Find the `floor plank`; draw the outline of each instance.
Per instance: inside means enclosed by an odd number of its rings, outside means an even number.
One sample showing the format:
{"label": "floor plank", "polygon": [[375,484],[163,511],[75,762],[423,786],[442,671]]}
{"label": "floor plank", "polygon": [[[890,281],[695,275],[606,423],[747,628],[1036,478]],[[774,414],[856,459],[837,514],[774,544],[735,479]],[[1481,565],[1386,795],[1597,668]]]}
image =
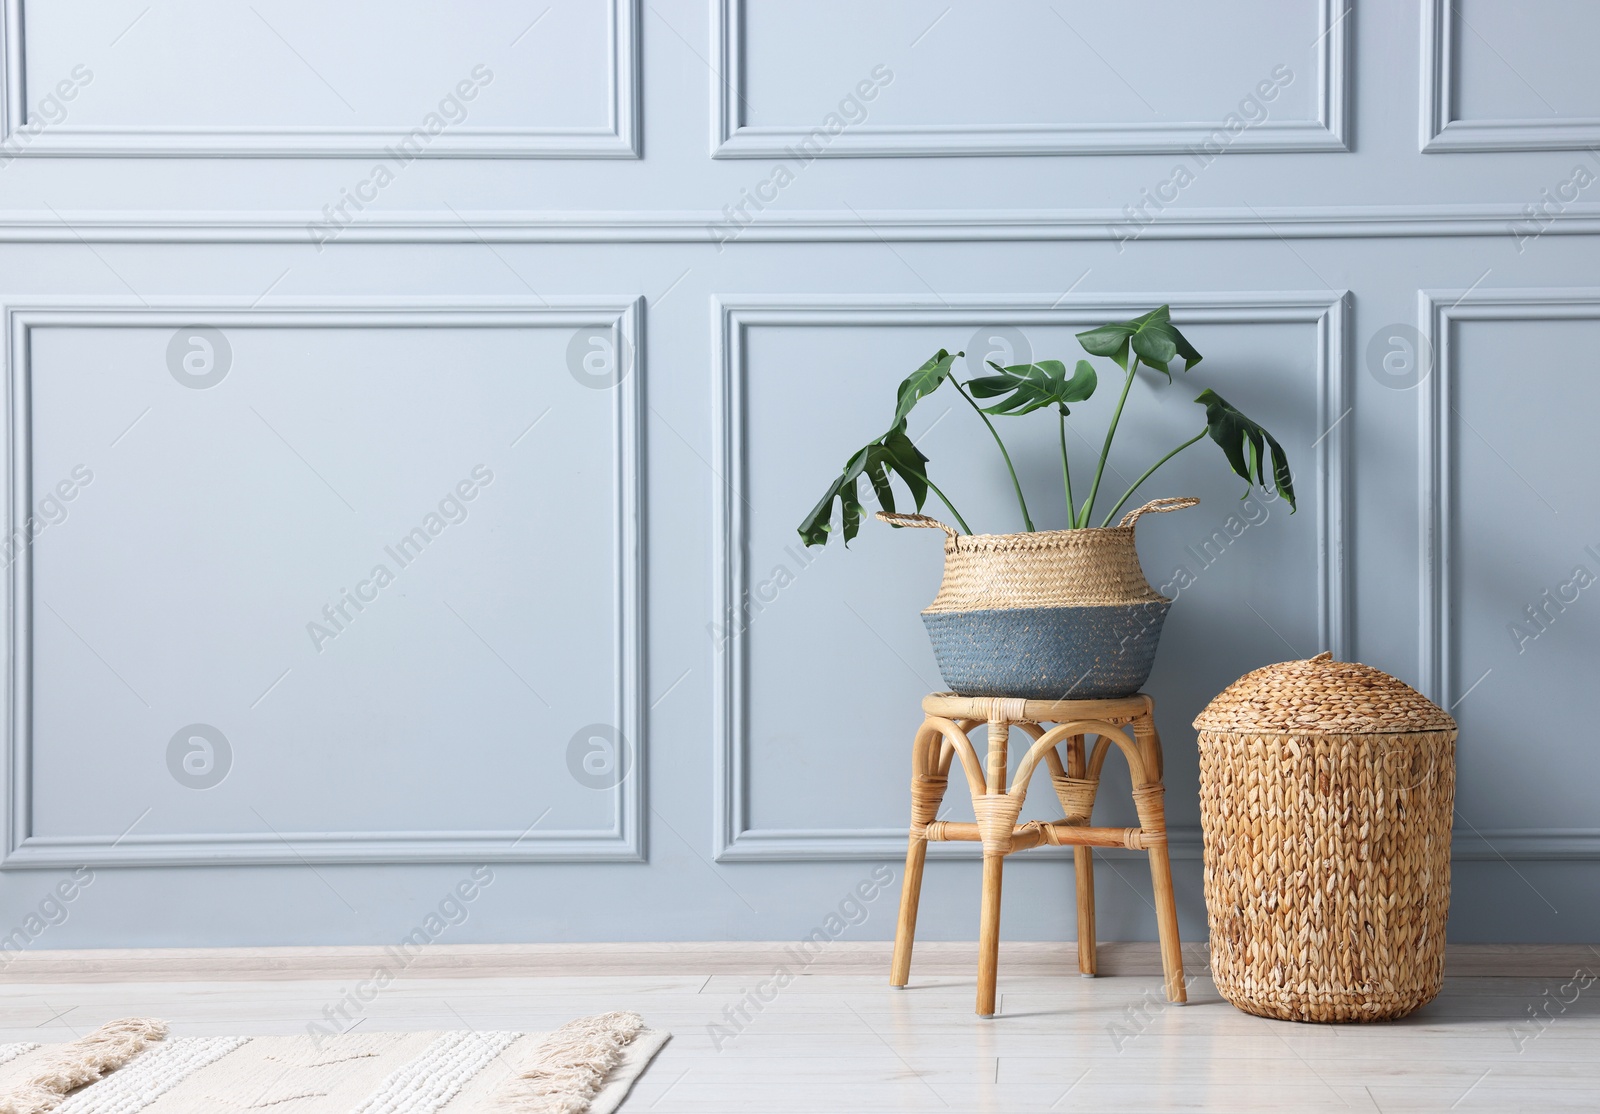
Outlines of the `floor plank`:
{"label": "floor plank", "polygon": [[844,974],[836,967],[773,986],[769,952],[730,960],[704,951],[697,971],[677,957],[663,971],[485,976],[483,965],[423,976],[411,970],[363,1002],[353,994],[371,970],[360,965],[326,978],[327,964],[314,958],[302,968],[242,956],[225,966],[232,977],[168,979],[159,961],[145,965],[145,979],[85,980],[80,972],[8,983],[0,993],[0,1041],[72,1040],[111,1018],[144,1013],[169,1019],[175,1035],[295,1033],[326,1019],[368,1030],[547,1029],[583,1014],[630,1008],[675,1037],[638,1085],[625,1110],[669,1114],[904,1111],[1424,1111],[1594,1110],[1600,1087],[1600,1065],[1591,1054],[1600,1036],[1600,984],[1579,989],[1568,972],[1500,977],[1448,977],[1440,998],[1400,1023],[1359,1025],[1300,1025],[1247,1016],[1222,1000],[1203,973],[1192,980],[1188,1006],[1168,1005],[1156,974],[1083,979],[1070,972],[1041,973],[1002,968],[999,1017],[986,1021],[974,1017],[972,972],[918,970],[904,992],[888,988],[883,970]]}
{"label": "floor plank", "polygon": [[[342,946],[251,948],[46,950],[0,951],[0,983],[141,981],[207,981],[363,977],[376,966],[403,963],[408,974],[418,977],[476,977],[731,974],[756,974],[799,962],[808,973],[875,975],[886,969],[892,946],[888,941],[836,941],[801,951],[801,944],[777,942],[708,942],[475,945],[431,944],[402,955],[393,948]],[[1600,969],[1600,946],[1581,944],[1539,945],[1449,944],[1446,950],[1446,974],[1459,977],[1570,977],[1577,969]],[[1072,976],[1077,972],[1076,944],[1071,941],[1004,941],[1001,946],[1001,969],[1033,976]],[[1098,949],[1100,974],[1107,976],[1160,974],[1159,946],[1152,942],[1100,942]],[[975,942],[918,941],[913,968],[922,975],[969,974],[977,962]],[[1191,972],[1205,969],[1207,958],[1205,944],[1184,944],[1185,965]]]}

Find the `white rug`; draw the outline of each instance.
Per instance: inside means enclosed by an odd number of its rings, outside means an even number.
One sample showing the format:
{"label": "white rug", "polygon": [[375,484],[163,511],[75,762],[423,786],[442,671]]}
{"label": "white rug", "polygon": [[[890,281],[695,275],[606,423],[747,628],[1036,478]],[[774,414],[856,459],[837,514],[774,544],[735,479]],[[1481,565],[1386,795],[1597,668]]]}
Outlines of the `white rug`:
{"label": "white rug", "polygon": [[668,1039],[668,1033],[645,1028],[637,1013],[611,1013],[575,1021],[552,1033],[480,1032],[361,1033],[323,1038],[300,1036],[167,1038],[163,1021],[134,1018],[110,1023],[77,1042],[62,1045],[0,1044],[0,1114],[219,1114],[257,1110],[280,1114],[613,1114],[637,1078]]}

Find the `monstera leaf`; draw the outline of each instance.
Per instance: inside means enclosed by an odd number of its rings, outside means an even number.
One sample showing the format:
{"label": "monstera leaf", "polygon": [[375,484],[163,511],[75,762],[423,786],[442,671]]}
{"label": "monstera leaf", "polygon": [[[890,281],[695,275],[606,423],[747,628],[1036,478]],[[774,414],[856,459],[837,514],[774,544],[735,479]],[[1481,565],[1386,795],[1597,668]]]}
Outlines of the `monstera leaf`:
{"label": "monstera leaf", "polygon": [[[1229,404],[1212,390],[1206,389],[1195,401],[1205,406],[1208,431],[1212,439],[1220,446],[1236,474],[1265,490],[1274,490],[1291,505],[1291,514],[1296,508],[1292,473],[1283,449],[1270,433]],[[1266,472],[1266,455],[1270,450],[1272,473],[1270,484]]]}
{"label": "monstera leaf", "polygon": [[1057,405],[1064,416],[1070,412],[1065,404],[1087,400],[1097,387],[1097,375],[1088,361],[1078,360],[1072,379],[1067,378],[1064,363],[1056,360],[1045,360],[1037,363],[1002,367],[992,362],[988,363],[998,374],[969,380],[966,386],[975,398],[993,398],[1010,395],[995,405],[983,409],[986,414],[1022,415],[1052,404]]}
{"label": "monstera leaf", "polygon": [[942,348],[901,383],[897,390],[897,403],[894,422],[902,425],[918,401],[937,390],[950,375],[954,359],[963,353],[951,354]]}
{"label": "monstera leaf", "polygon": [[917,511],[921,512],[927,493],[926,466],[928,460],[906,434],[906,421],[900,420],[895,427],[851,456],[840,475],[829,487],[823,497],[797,528],[805,546],[825,544],[832,529],[831,522],[835,500],[840,503],[842,510],[842,532],[846,544],[856,537],[864,513],[859,494],[858,480],[865,475],[882,510],[895,511],[894,493],[890,481],[891,476],[898,477],[908,488]]}
{"label": "monstera leaf", "polygon": [[1171,379],[1169,362],[1182,356],[1185,372],[1199,363],[1202,357],[1170,322],[1170,307],[1164,304],[1147,314],[1126,322],[1105,325],[1076,335],[1083,347],[1090,354],[1109,357],[1126,370],[1129,366],[1129,348],[1145,364],[1162,371]]}
{"label": "monstera leaf", "polygon": [[917,511],[921,511],[929,489],[926,473],[927,460],[906,433],[908,415],[920,400],[938,389],[950,375],[953,362],[961,353],[951,354],[942,348],[897,386],[895,419],[889,431],[850,456],[841,473],[797,529],[806,547],[827,543],[835,500],[842,507],[842,532],[846,544],[857,536],[863,513],[857,482],[865,475],[882,510],[893,512],[895,507],[891,477],[898,477],[910,493]]}

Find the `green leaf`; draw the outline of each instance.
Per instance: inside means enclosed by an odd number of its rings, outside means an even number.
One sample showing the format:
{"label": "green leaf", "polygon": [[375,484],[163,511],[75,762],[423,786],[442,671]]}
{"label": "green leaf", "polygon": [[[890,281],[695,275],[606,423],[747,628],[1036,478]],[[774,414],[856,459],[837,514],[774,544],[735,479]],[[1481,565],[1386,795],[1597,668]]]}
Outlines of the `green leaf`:
{"label": "green leaf", "polygon": [[865,474],[883,511],[895,511],[891,479],[897,476],[910,492],[917,511],[921,511],[930,487],[925,477],[927,460],[906,433],[907,417],[918,401],[937,390],[950,375],[953,363],[961,353],[952,354],[941,349],[898,385],[894,421],[888,432],[868,444],[849,458],[841,473],[797,529],[806,547],[825,544],[832,530],[831,520],[835,501],[841,506],[842,534],[847,545],[857,535],[863,512],[857,481]]}
{"label": "green leaf", "polygon": [[1073,377],[1068,381],[1059,401],[1064,402],[1084,401],[1092,396],[1098,384],[1098,376],[1092,365],[1087,360],[1079,360],[1076,364]]}
{"label": "green leaf", "polygon": [[[870,458],[870,445],[858,451],[848,460],[840,477],[834,486],[841,502],[843,535],[847,544],[858,532],[863,510],[859,497],[857,480],[866,468]],[[823,522],[823,532],[829,530],[828,521],[831,516],[831,505],[825,511]]]}
{"label": "green leaf", "polygon": [[894,508],[894,497],[887,470],[880,451],[872,454],[865,472],[873,488],[875,496],[882,508],[892,512]]}
{"label": "green leaf", "polygon": [[903,381],[897,389],[897,403],[894,419],[894,425],[902,424],[918,401],[935,391],[949,377],[955,356],[941,348],[937,353]]}
{"label": "green leaf", "polygon": [[1184,360],[1184,367],[1185,373],[1199,363],[1204,358],[1177,329],[1168,325],[1178,355]]}
{"label": "green leaf", "polygon": [[[1210,436],[1221,448],[1235,473],[1265,491],[1274,491],[1291,505],[1291,514],[1296,508],[1292,474],[1283,447],[1265,430],[1208,388],[1195,400],[1206,407],[1206,420]],[[1265,468],[1265,457],[1269,451],[1272,463],[1272,474],[1270,483]]]}
{"label": "green leaf", "polygon": [[1128,337],[1132,334],[1127,324],[1118,325],[1114,324],[1077,334],[1081,346],[1092,355],[1111,357],[1120,367],[1127,368]]}
{"label": "green leaf", "polygon": [[[885,465],[895,472],[911,493],[916,509],[920,512],[927,496],[928,486],[925,479],[928,460],[920,451],[905,432],[905,423],[901,422],[882,439]],[[892,501],[884,505],[885,510],[893,511]]]}
{"label": "green leaf", "polygon": [[1156,368],[1171,376],[1167,364],[1177,356],[1177,348],[1172,329],[1167,319],[1168,309],[1164,306],[1132,323],[1137,327],[1130,337],[1133,352],[1147,365]]}
{"label": "green leaf", "polygon": [[1174,358],[1182,357],[1185,372],[1201,361],[1202,357],[1170,322],[1170,308],[1165,305],[1127,322],[1109,324],[1077,335],[1081,345],[1092,355],[1108,356],[1126,370],[1129,366],[1129,348],[1143,362],[1171,376],[1169,364]]}
{"label": "green leaf", "polygon": [[916,511],[921,512],[927,495],[926,466],[928,460],[906,434],[906,422],[902,419],[886,434],[863,447],[847,461],[840,475],[829,487],[822,498],[797,528],[805,546],[825,544],[832,530],[831,522],[835,500],[841,505],[842,531],[846,545],[857,536],[863,513],[858,482],[862,475],[866,476],[882,509],[891,512],[896,510],[891,478],[898,477],[911,494]]}
{"label": "green leaf", "polygon": [[1064,364],[1055,360],[1046,360],[1035,364],[1017,365],[1003,368],[993,362],[989,364],[998,374],[970,380],[965,386],[977,398],[989,398],[1010,395],[995,406],[984,408],[984,413],[1018,415],[1030,413],[1047,405],[1056,404],[1063,413],[1069,413],[1065,403],[1087,400],[1097,387],[1097,375],[1088,361],[1078,360],[1073,377],[1068,381]]}
{"label": "green leaf", "polygon": [[[830,532],[833,506],[836,499],[854,499],[856,486],[853,478],[847,479],[843,475],[832,482],[822,498],[798,527],[798,532],[805,546],[821,545],[826,543]],[[850,514],[847,506],[845,514],[845,523],[848,530],[850,522]],[[857,498],[857,509],[854,521],[859,524],[860,512]],[[847,536],[847,541],[855,535],[852,531]]]}

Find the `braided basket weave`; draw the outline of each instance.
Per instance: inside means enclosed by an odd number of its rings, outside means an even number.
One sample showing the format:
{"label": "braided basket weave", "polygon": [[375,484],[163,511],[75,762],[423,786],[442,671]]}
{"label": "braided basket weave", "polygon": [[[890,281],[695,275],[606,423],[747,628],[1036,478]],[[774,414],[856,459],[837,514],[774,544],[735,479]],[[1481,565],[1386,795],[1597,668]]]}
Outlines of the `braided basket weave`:
{"label": "braided basket weave", "polygon": [[1137,692],[1149,675],[1170,601],[1150,587],[1140,565],[1135,544],[1135,525],[1142,515],[1184,509],[1199,503],[1195,498],[1158,499],[1126,514],[1116,527],[966,536],[927,516],[879,512],[877,518],[895,525],[938,528],[946,531],[944,576],[937,596],[922,614],[943,678],[953,692],[963,696],[1004,696],[1051,700],[1122,697]]}
{"label": "braided basket weave", "polygon": [[1205,895],[1210,929],[1212,975],[1220,995],[1248,1013],[1303,1022],[1397,1019],[1433,999],[1442,987],[1446,919],[1448,914],[1456,726],[1452,717],[1404,683],[1367,665],[1334,661],[1326,653],[1306,661],[1285,662],[1252,672],[1223,692],[1198,717]]}

